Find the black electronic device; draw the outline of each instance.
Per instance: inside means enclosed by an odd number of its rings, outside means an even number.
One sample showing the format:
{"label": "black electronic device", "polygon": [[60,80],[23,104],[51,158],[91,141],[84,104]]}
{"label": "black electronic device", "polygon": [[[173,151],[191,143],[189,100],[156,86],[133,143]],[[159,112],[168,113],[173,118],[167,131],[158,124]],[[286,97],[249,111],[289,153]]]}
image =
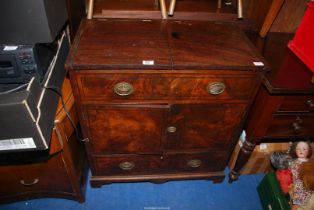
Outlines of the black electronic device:
{"label": "black electronic device", "polygon": [[38,81],[42,80],[57,49],[57,44],[53,42],[49,44],[19,45],[15,46],[0,45],[0,84],[17,83],[24,83],[29,82],[32,77],[35,77]]}
{"label": "black electronic device", "polygon": [[[45,78],[41,83],[34,77],[27,83],[17,87],[22,87],[26,86],[26,89],[22,89],[18,91],[11,91],[17,89],[15,84],[0,84],[0,107],[0,153],[34,151],[40,151],[49,149],[52,130],[54,125],[54,120],[59,98],[58,94],[51,90],[52,88],[61,90],[61,87],[65,74],[64,64],[69,50],[69,43],[64,33],[62,37],[58,40],[57,49],[46,73]],[[12,56],[12,60],[16,57]]]}
{"label": "black electronic device", "polygon": [[54,41],[64,26],[68,18],[67,11],[66,0],[1,0],[0,5],[0,44],[9,45],[19,45],[43,43],[50,43]]}

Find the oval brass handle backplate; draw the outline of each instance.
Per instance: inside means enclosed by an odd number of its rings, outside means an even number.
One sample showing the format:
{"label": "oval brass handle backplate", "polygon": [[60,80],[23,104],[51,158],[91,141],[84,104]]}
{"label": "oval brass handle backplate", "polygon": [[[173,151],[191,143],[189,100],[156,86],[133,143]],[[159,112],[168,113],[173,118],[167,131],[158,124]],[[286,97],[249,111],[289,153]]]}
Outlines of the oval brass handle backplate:
{"label": "oval brass handle backplate", "polygon": [[132,85],[129,83],[125,82],[121,82],[117,84],[114,87],[114,91],[117,95],[122,96],[127,96],[132,94],[134,90]]}
{"label": "oval brass handle backplate", "polygon": [[202,162],[201,160],[197,159],[193,159],[189,161],[188,160],[187,164],[189,167],[196,168],[201,166]]}
{"label": "oval brass handle backplate", "polygon": [[313,99],[309,99],[308,101],[307,99],[307,103],[308,105],[309,111],[314,111],[314,100]]}
{"label": "oval brass handle backplate", "polygon": [[20,180],[20,183],[25,186],[31,186],[37,184],[39,181],[39,179],[35,178],[34,181],[27,183],[23,180]]}
{"label": "oval brass handle backplate", "polygon": [[125,162],[121,162],[119,165],[119,167],[123,170],[132,170],[135,166],[134,162],[130,162],[126,161]]}
{"label": "oval brass handle backplate", "polygon": [[171,126],[167,127],[167,132],[171,133],[175,133],[177,129],[176,128],[175,126]]}
{"label": "oval brass handle backplate", "polygon": [[224,92],[225,88],[225,87],[224,83],[220,82],[211,82],[213,83],[209,83],[207,86],[207,90],[208,94],[214,95],[218,95]]}

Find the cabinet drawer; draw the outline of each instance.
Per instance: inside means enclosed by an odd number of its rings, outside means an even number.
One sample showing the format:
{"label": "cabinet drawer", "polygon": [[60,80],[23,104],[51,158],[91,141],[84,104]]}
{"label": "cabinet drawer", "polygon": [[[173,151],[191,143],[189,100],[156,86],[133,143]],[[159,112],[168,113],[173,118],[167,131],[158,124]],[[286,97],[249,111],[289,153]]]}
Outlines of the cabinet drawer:
{"label": "cabinet drawer", "polygon": [[155,155],[125,155],[103,156],[93,156],[93,164],[94,168],[93,175],[99,176],[108,175],[142,175],[170,173],[187,172],[200,172],[219,171],[223,170],[225,165],[227,161],[227,157],[223,153],[214,152],[210,153],[190,154],[177,154]]}
{"label": "cabinet drawer", "polygon": [[278,110],[279,111],[293,111],[310,112],[314,112],[314,95],[307,95],[303,96],[285,96],[283,101],[281,105]]}
{"label": "cabinet drawer", "polygon": [[[38,192],[45,193],[61,192],[74,193],[71,184],[71,180],[70,180],[63,162],[61,153],[42,163],[37,163],[21,165],[1,165],[0,170],[0,174],[5,175],[1,177],[0,183],[2,187],[0,189],[0,195],[1,199],[6,197],[6,196],[10,197],[15,194],[20,195],[24,193],[34,193]],[[57,181],[52,181],[52,179],[57,179]]]}
{"label": "cabinet drawer", "polygon": [[77,78],[81,101],[122,100],[161,100],[174,99],[178,100],[191,99],[212,100],[217,99],[224,99],[245,100],[251,96],[252,92],[255,88],[256,82],[255,78],[253,74],[243,75],[223,75],[198,75],[160,74],[149,75],[139,74],[78,74]]}
{"label": "cabinet drawer", "polygon": [[279,137],[300,136],[306,136],[308,137],[313,136],[314,120],[314,116],[313,114],[295,115],[285,115],[275,114],[272,121],[270,122],[269,127],[266,133],[267,138],[268,137]]}
{"label": "cabinet drawer", "polygon": [[226,153],[222,151],[220,152],[215,151],[215,152],[206,153],[186,154],[171,154],[165,155],[165,159],[169,161],[170,168],[171,172],[177,171],[178,172],[200,172],[219,171],[224,170],[225,167],[227,162],[227,157]]}

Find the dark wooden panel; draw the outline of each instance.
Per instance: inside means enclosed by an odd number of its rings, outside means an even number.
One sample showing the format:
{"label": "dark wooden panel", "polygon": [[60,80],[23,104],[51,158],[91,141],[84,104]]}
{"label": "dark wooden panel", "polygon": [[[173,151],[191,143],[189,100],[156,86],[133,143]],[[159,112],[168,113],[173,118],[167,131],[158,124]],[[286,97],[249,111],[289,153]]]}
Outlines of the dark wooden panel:
{"label": "dark wooden panel", "polygon": [[70,36],[72,42],[78,29],[80,22],[83,17],[85,17],[85,1],[83,0],[67,0],[67,8],[69,25],[70,31]]}
{"label": "dark wooden panel", "polygon": [[211,69],[215,68],[234,69],[234,67],[245,70],[256,69],[253,62],[263,62],[263,59],[251,45],[241,30],[234,25],[228,24],[221,22],[191,21],[174,21],[169,23],[168,31],[170,49],[171,48],[173,63],[175,69],[188,68],[198,68],[202,69],[207,68]]}
{"label": "dark wooden panel", "polygon": [[150,66],[143,65],[143,61],[155,61],[153,66],[166,66],[168,69],[171,68],[171,62],[167,43],[162,33],[163,23],[158,21],[124,20],[95,20],[91,21],[83,21],[84,30],[82,30],[79,39],[79,45],[77,48],[73,48],[75,51],[75,56],[73,60],[75,67],[83,66],[86,68],[132,68],[139,66],[150,67]]}
{"label": "dark wooden panel", "polygon": [[[68,61],[67,66],[71,69],[216,69],[258,70],[263,70],[266,66],[257,66],[252,62],[265,62],[240,29],[235,25],[222,22],[217,23],[208,21],[166,21],[153,20],[149,21],[133,20],[94,20],[92,21],[83,21],[81,33],[77,38]],[[143,64],[143,61],[154,61],[152,65]]]}
{"label": "dark wooden panel", "polygon": [[167,109],[167,107],[152,107],[130,106],[126,107],[122,106],[97,106],[99,107],[87,108],[88,116],[88,122],[90,141],[87,146],[90,148],[92,153],[107,154],[112,154],[116,153],[120,154],[131,153],[155,153],[161,151],[161,142],[164,131],[164,121]]}

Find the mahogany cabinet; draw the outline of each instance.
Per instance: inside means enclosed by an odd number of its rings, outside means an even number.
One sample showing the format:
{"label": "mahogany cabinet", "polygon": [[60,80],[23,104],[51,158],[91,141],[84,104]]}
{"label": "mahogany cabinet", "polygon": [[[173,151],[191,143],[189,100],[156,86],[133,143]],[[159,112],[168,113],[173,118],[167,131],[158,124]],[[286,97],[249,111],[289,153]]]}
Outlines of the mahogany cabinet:
{"label": "mahogany cabinet", "polygon": [[260,84],[260,76],[266,69],[264,61],[242,32],[235,25],[217,22],[199,21],[122,20],[94,20],[82,22],[66,64],[76,99],[84,136],[89,140],[85,144],[92,173],[91,185],[95,187],[112,182],[145,181],[159,182],[174,179],[185,179],[206,178],[218,182],[223,180],[225,167],[239,135],[248,110]]}
{"label": "mahogany cabinet", "polygon": [[271,71],[264,75],[263,80],[263,84],[259,90],[255,101],[248,115],[248,119],[245,124],[246,140],[243,145],[238,156],[237,161],[230,174],[230,181],[236,180],[240,173],[241,169],[247,161],[256,144],[264,142],[284,142],[304,140],[307,141],[313,141],[314,137],[314,84],[311,83],[312,73],[304,63],[287,47],[287,43],[292,39],[293,34],[281,33],[270,33],[267,38],[263,41],[263,55],[270,65]]}
{"label": "mahogany cabinet", "polygon": [[[55,125],[53,129],[50,148],[49,150],[32,152],[1,154],[0,159],[0,202],[6,202],[24,199],[28,199],[44,197],[59,197],[77,200],[83,203],[86,184],[87,172],[87,166],[84,148],[74,134],[73,129],[59,101],[55,121]],[[69,110],[74,122],[78,122],[77,112],[74,106],[74,99],[70,84],[69,79],[65,79],[62,90],[67,109]]]}

